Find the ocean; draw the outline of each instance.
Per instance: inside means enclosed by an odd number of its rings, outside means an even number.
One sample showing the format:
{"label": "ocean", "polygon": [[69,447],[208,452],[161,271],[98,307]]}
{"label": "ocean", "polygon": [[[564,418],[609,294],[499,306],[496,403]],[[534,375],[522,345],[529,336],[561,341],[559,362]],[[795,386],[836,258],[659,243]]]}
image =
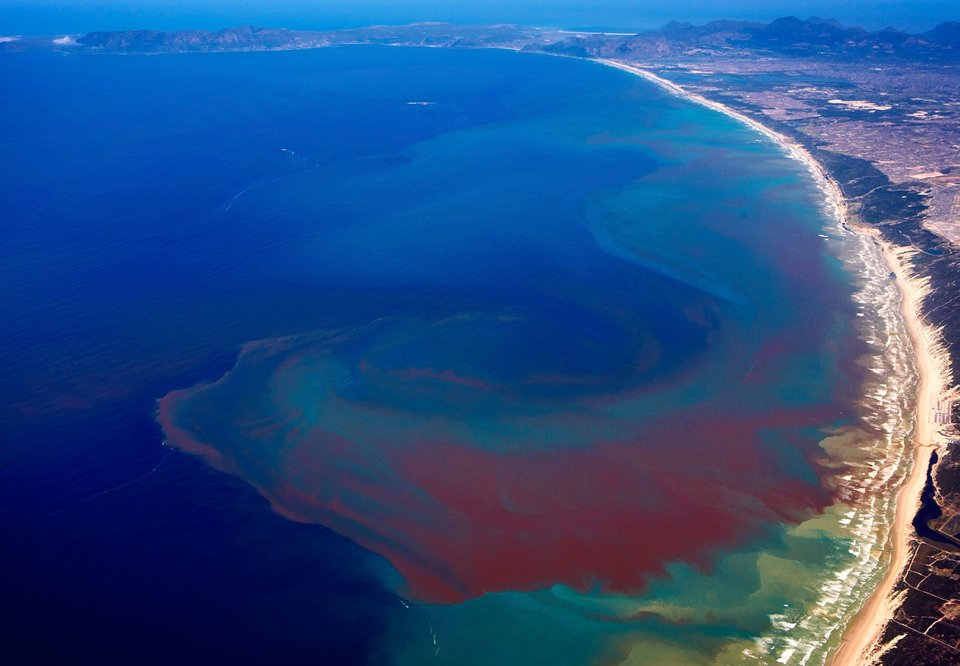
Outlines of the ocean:
{"label": "ocean", "polygon": [[299,52],[130,56],[10,55],[2,71],[2,291],[0,517],[9,547],[1,551],[3,632],[17,663],[84,658],[104,663],[234,662],[239,663],[731,663],[825,654],[837,625],[855,609],[856,595],[833,590],[869,586],[880,555],[850,545],[876,538],[890,507],[856,513],[848,487],[901,449],[868,401],[870,353],[896,309],[875,308],[864,266],[885,275],[872,250],[839,227],[814,179],[778,146],[728,117],[676,98],[629,74],[592,63],[501,51],[348,47]]}

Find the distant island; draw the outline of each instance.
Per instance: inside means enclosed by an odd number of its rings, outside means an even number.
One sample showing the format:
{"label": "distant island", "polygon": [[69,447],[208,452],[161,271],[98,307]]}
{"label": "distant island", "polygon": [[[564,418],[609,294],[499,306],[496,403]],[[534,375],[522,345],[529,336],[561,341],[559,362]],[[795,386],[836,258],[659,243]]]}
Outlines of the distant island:
{"label": "distant island", "polygon": [[[902,487],[890,571],[859,620],[853,622],[836,663],[859,663],[872,654],[883,663],[960,664],[960,550],[957,546],[960,521],[960,393],[952,385],[960,375],[960,182],[960,22],[948,22],[920,35],[889,29],[872,32],[826,19],[785,17],[772,22],[716,21],[701,26],[672,22],[657,30],[636,34],[569,31],[508,25],[469,26],[429,23],[323,32],[244,27],[213,31],[158,32],[141,30],[38,37],[0,36],[0,52],[9,56],[42,50],[89,55],[295,50],[360,44],[457,48],[495,48],[595,60],[635,72],[671,90],[757,126],[806,159],[833,192],[850,226],[873,235],[886,247],[893,275],[904,295],[904,312],[913,340],[923,382],[918,402],[915,468]],[[432,101],[410,100],[407,105],[430,105]],[[925,486],[923,514],[919,514],[920,494]]]}

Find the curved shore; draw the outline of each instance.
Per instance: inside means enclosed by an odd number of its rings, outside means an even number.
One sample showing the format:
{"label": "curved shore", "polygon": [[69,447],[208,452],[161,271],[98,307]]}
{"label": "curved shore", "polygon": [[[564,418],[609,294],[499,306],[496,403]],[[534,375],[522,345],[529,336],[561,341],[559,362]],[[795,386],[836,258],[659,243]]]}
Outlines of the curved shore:
{"label": "curved shore", "polygon": [[884,259],[895,277],[901,300],[901,317],[913,348],[914,363],[919,377],[915,410],[912,467],[897,491],[895,515],[885,551],[890,553],[890,562],[882,579],[853,619],[843,630],[840,645],[827,662],[833,666],[850,666],[869,663],[882,647],[878,644],[882,632],[895,609],[891,596],[895,586],[907,566],[910,552],[911,522],[919,506],[931,455],[938,447],[938,431],[931,416],[938,396],[948,382],[946,352],[939,343],[935,332],[922,321],[920,307],[928,286],[909,274],[904,260],[910,248],[898,248],[881,240],[875,231],[850,222],[841,188],[821,164],[801,145],[755,120],[723,104],[688,91],[681,86],[648,71],[613,60],[597,59],[600,63],[637,75],[676,95],[727,115],[763,134],[778,144],[792,157],[808,168],[824,192],[835,215],[845,227],[873,236],[881,246]]}
{"label": "curved shore", "polygon": [[936,334],[921,320],[920,307],[927,288],[910,277],[903,259],[908,250],[881,242],[884,257],[895,276],[901,295],[901,314],[913,347],[919,382],[917,387],[916,410],[913,443],[913,466],[897,495],[896,514],[891,533],[891,560],[883,578],[866,603],[844,632],[843,641],[830,662],[834,666],[854,665],[869,662],[880,647],[878,643],[883,629],[895,610],[891,598],[895,585],[907,567],[910,553],[911,522],[918,509],[932,453],[938,449],[937,429],[930,413],[935,409],[936,398],[946,382],[943,352],[936,340]]}

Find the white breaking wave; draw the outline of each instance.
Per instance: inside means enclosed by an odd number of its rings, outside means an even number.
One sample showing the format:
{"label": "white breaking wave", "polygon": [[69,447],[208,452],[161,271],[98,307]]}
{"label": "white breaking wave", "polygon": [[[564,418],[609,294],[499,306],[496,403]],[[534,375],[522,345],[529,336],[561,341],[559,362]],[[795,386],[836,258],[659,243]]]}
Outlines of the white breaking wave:
{"label": "white breaking wave", "polygon": [[840,502],[826,511],[828,516],[835,517],[836,533],[831,536],[846,545],[846,551],[837,554],[835,566],[824,567],[809,583],[820,591],[815,603],[789,616],[771,616],[771,630],[756,640],[754,646],[744,651],[745,658],[765,664],[773,654],[779,664],[824,664],[843,630],[863,605],[884,573],[889,555],[884,549],[894,521],[897,496],[891,489],[898,487],[910,470],[912,458],[909,443],[914,416],[914,400],[919,379],[914,364],[914,354],[900,310],[900,294],[888,277],[889,271],[877,242],[865,236],[839,231],[835,231],[833,253],[841,259],[848,272],[860,278],[854,300],[858,305],[857,322],[861,337],[872,349],[861,361],[870,372],[862,391],[862,428],[852,428],[841,451],[851,457],[842,461],[853,471],[838,478],[837,496]]}
{"label": "white breaking wave", "polygon": [[[890,271],[878,242],[864,234],[854,234],[847,228],[845,202],[838,186],[803,147],[749,117],[685,89],[650,72],[615,61],[601,60],[602,64],[625,70],[658,84],[670,92],[732,117],[776,142],[788,156],[805,166],[824,195],[823,206],[831,227],[818,234],[842,262],[848,274],[859,278],[854,300],[860,306],[855,319],[861,337],[872,349],[861,361],[871,372],[862,388],[862,427],[853,427],[835,439],[847,439],[847,443],[823,446],[834,461],[854,471],[837,478],[837,503],[825,510],[825,517],[832,519],[829,536],[843,546],[827,565],[809,573],[818,595],[814,603],[770,616],[771,628],[741,652],[744,663],[825,664],[841,633],[869,597],[884,574],[889,554],[885,548],[895,519],[897,494],[891,490],[899,487],[910,472],[913,460],[909,443],[914,420],[916,391],[919,381],[914,352],[900,308],[902,295],[889,278]],[[809,521],[824,531],[822,518]],[[800,531],[807,525],[802,523],[792,531]]]}

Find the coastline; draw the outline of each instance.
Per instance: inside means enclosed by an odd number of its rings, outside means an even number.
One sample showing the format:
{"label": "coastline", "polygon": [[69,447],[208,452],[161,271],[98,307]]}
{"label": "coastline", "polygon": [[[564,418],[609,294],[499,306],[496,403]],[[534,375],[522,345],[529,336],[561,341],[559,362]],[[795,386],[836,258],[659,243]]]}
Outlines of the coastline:
{"label": "coastline", "polygon": [[904,260],[911,251],[907,248],[898,248],[878,239],[884,258],[895,277],[901,296],[901,315],[913,348],[919,380],[917,389],[913,443],[912,468],[898,491],[895,518],[890,536],[891,559],[883,578],[843,634],[840,646],[828,662],[834,666],[842,666],[869,663],[884,649],[878,642],[884,627],[895,609],[891,605],[894,587],[908,565],[911,535],[911,521],[919,508],[920,500],[932,454],[939,450],[938,431],[930,415],[939,393],[947,382],[944,351],[938,344],[935,333],[922,321],[920,307],[928,287],[910,276]]}
{"label": "coastline", "polygon": [[[899,310],[901,323],[910,343],[910,357],[919,377],[912,419],[903,420],[914,427],[913,439],[917,442],[929,442],[936,434],[932,421],[921,417],[926,415],[939,387],[946,385],[947,375],[936,333],[922,322],[919,307],[927,290],[926,284],[910,274],[905,260],[913,254],[910,249],[885,243],[876,229],[864,226],[850,219],[845,198],[838,184],[824,167],[800,144],[758,121],[723,104],[686,90],[681,86],[643,69],[612,60],[576,57],[545,53],[544,55],[590,61],[618,69],[645,79],[671,94],[725,115],[761,134],[777,144],[789,158],[805,165],[823,195],[825,207],[839,225],[864,239],[864,243],[875,243],[888,269],[895,274],[899,298],[895,299],[883,279],[884,286],[891,294],[890,303]],[[835,625],[834,637],[827,636],[831,646],[829,656],[817,655],[818,663],[851,665],[866,663],[881,649],[877,641],[896,607],[890,595],[905,569],[911,552],[911,522],[919,502],[930,457],[936,446],[931,444],[919,446],[915,443],[910,450],[903,446],[904,456],[897,486],[888,496],[895,507],[895,515],[881,544],[882,549],[874,580],[878,581],[862,602],[851,605],[847,621]],[[777,660],[786,663],[792,659],[794,648],[790,648]],[[201,445],[193,453],[206,457],[209,453]],[[299,520],[294,515],[286,515],[290,520]],[[519,49],[499,47],[519,53]],[[275,512],[279,507],[271,500]]]}
{"label": "coastline", "polygon": [[646,70],[613,60],[593,58],[595,62],[631,73],[655,84],[673,94],[726,115],[761,133],[776,143],[792,158],[806,166],[825,195],[831,211],[843,227],[872,238],[879,244],[884,261],[895,277],[900,299],[900,315],[912,347],[912,355],[918,379],[913,422],[912,455],[907,457],[911,467],[895,494],[895,515],[883,551],[891,555],[882,578],[849,623],[841,629],[840,643],[825,662],[833,666],[845,666],[869,663],[883,648],[878,643],[883,630],[894,611],[892,591],[908,564],[911,536],[911,522],[918,508],[932,452],[939,450],[938,431],[930,415],[939,393],[948,382],[946,352],[938,342],[936,333],[923,322],[920,307],[929,287],[909,273],[905,260],[910,251],[883,241],[874,230],[851,222],[843,195],[838,184],[812,155],[796,142],[753,119],[723,104],[688,91],[681,86]]}
{"label": "coastline", "polygon": [[827,197],[827,203],[834,209],[833,213],[844,227],[850,228],[845,199],[837,183],[817,160],[802,146],[784,135],[749,117],[723,104],[689,91],[677,84],[646,70],[613,60],[605,59],[586,59],[633,74],[653,83],[675,95],[723,114],[745,125],[767,137],[777,144],[793,159],[801,163],[809,169],[818,185]]}

